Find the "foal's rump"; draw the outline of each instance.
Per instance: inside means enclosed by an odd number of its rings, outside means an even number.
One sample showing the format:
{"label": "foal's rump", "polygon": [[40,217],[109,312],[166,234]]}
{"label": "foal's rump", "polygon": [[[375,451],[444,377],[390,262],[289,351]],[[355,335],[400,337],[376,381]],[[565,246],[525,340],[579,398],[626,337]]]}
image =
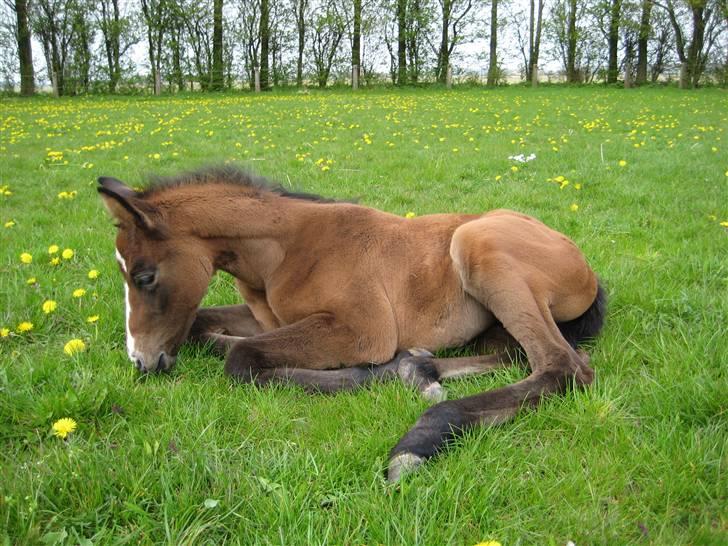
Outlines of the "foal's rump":
{"label": "foal's rump", "polygon": [[535,302],[541,315],[548,318],[550,323],[557,323],[564,336],[570,344],[595,335],[600,329],[605,306],[603,290],[599,287],[597,278],[581,252],[570,239],[533,218],[523,214],[507,210],[495,210],[462,225],[454,232],[450,248],[450,254],[465,291],[493,312],[490,301],[505,297],[514,306],[523,305],[527,299]]}

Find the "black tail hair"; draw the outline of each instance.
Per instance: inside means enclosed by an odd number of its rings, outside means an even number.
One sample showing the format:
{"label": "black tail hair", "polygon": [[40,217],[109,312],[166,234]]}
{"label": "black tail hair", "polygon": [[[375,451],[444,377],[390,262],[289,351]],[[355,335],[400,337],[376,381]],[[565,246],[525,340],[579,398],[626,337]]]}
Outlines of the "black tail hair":
{"label": "black tail hair", "polygon": [[597,293],[594,301],[591,305],[582,315],[575,319],[569,321],[556,323],[566,341],[574,348],[579,344],[585,341],[595,338],[600,332],[604,323],[607,307],[607,295],[600,281],[598,281]]}

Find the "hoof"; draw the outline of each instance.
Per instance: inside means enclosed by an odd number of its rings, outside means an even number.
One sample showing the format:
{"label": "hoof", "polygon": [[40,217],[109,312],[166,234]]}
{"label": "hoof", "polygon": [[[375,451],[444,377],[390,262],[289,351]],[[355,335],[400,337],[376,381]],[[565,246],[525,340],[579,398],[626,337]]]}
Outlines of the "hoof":
{"label": "hoof", "polygon": [[406,385],[415,386],[418,384],[418,368],[416,362],[410,357],[406,357],[400,361],[397,370],[399,376]]}
{"label": "hoof", "polygon": [[421,348],[411,348],[406,351],[412,356],[419,357],[428,357],[430,358],[435,356],[430,352],[425,349]]}
{"label": "hoof", "polygon": [[411,453],[403,452],[394,456],[389,462],[387,479],[389,483],[395,483],[399,481],[402,476],[412,471],[425,462],[425,459]]}
{"label": "hoof", "polygon": [[427,400],[433,403],[438,403],[443,401],[447,399],[447,391],[443,388],[439,382],[433,382],[421,391],[422,396]]}

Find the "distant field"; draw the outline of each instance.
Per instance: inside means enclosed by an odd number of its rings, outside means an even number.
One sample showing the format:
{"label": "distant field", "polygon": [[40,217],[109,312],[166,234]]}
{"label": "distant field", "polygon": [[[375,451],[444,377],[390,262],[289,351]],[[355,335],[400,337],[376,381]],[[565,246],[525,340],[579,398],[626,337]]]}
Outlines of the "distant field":
{"label": "distant field", "polygon": [[[720,90],[632,89],[542,88],[538,89],[365,91],[298,94],[0,100],[0,542],[15,544],[208,543],[469,545],[493,539],[504,544],[725,544],[728,540],[728,114],[728,95]],[[232,385],[222,374],[222,363],[205,351],[185,349],[173,373],[140,379],[125,355],[123,287],[114,257],[114,229],[97,196],[95,178],[107,174],[137,185],[151,173],[168,174],[203,164],[233,162],[300,190],[350,199],[400,215],[512,208],[535,216],[576,240],[609,289],[610,307],[605,333],[590,350],[598,378],[590,389],[553,399],[499,428],[467,434],[447,455],[433,460],[395,489],[382,479],[388,451],[428,405],[415,392],[397,383],[381,384],[353,394],[311,396],[293,387],[261,388]],[[446,385],[451,399],[513,382],[524,373],[513,369],[492,376],[453,380]],[[205,304],[233,303],[239,300],[229,276],[215,277]],[[67,416],[79,424],[66,441],[53,436],[52,423]]]}

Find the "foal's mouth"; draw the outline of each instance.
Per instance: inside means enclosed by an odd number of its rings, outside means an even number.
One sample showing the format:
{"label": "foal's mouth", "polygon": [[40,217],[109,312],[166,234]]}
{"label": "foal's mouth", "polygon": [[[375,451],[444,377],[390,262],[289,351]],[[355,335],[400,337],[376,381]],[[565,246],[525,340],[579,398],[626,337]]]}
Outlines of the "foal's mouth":
{"label": "foal's mouth", "polygon": [[172,369],[176,361],[176,355],[170,355],[163,351],[162,351],[156,359],[154,367],[146,366],[144,361],[141,356],[137,356],[134,360],[135,367],[141,374],[158,373],[167,372]]}

